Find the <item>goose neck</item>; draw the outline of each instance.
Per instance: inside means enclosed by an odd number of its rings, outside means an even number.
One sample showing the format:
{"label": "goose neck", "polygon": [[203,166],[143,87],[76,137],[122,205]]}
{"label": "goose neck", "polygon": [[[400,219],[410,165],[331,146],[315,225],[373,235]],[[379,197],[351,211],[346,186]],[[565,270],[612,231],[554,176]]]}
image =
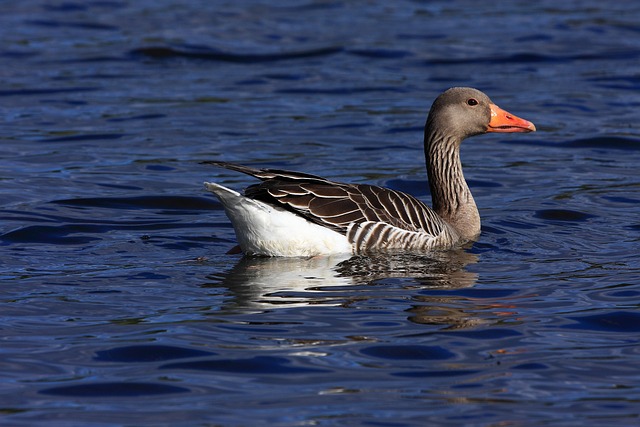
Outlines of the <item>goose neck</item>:
{"label": "goose neck", "polygon": [[460,146],[461,140],[441,132],[430,132],[428,127],[425,136],[425,152],[429,184],[432,197],[432,203],[434,211],[457,231],[460,236],[466,239],[472,239],[480,233],[480,218],[475,202],[463,174],[460,156]]}

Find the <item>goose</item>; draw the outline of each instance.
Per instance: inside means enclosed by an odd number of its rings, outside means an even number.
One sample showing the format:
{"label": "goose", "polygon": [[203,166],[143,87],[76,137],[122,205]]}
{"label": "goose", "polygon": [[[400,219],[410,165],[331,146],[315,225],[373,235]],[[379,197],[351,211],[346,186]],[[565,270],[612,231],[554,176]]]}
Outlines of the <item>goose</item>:
{"label": "goose", "polygon": [[298,257],[340,254],[359,254],[382,251],[401,251],[424,252],[451,249],[478,238],[480,231],[480,216],[474,199],[463,175],[460,157],[460,145],[465,138],[491,132],[532,132],[536,130],[534,124],[497,107],[486,94],[474,88],[456,87],[445,91],[435,99],[429,112],[424,131],[424,149],[428,179],[432,200],[431,208],[412,195],[375,185],[343,183],[305,173],[274,169],[261,169],[220,161],[205,161],[204,163],[250,175],[262,181],[245,189],[243,194],[216,183],[205,182],[205,188],[217,196],[234,228],[241,251],[247,255]]}

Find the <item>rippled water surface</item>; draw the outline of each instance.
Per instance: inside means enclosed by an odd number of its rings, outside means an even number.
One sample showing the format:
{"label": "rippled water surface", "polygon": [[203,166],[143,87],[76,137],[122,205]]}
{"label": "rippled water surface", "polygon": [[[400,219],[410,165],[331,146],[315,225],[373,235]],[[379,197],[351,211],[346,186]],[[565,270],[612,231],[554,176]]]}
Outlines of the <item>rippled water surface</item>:
{"label": "rippled water surface", "polygon": [[[632,2],[570,1],[228,1],[25,1],[0,3],[0,283],[0,425],[137,426],[247,425],[406,426],[638,425],[640,421],[640,124],[640,6]],[[429,255],[296,259],[246,259],[225,253],[236,244],[234,233],[218,202],[201,187],[206,179],[240,189],[252,179],[198,163],[213,159],[306,171],[339,180],[381,184],[429,199],[421,146],[422,126],[432,100],[442,90],[455,85],[475,86],[487,92],[498,105],[537,124],[537,134],[480,136],[464,143],[462,153],[465,172],[483,217],[483,233],[476,243],[460,250]]]}

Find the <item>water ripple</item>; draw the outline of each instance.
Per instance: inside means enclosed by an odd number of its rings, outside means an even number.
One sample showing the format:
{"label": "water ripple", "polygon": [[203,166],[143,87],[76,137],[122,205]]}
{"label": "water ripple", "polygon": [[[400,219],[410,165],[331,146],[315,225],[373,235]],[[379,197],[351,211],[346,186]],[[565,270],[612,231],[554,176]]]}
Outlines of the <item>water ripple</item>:
{"label": "water ripple", "polygon": [[130,397],[149,396],[191,392],[188,388],[164,384],[156,383],[126,382],[107,382],[103,383],[95,383],[72,385],[57,387],[46,388],[39,391],[40,394],[49,395],[73,397],[105,398],[114,397]]}
{"label": "water ripple", "polygon": [[320,57],[337,54],[344,50],[340,47],[326,47],[301,51],[270,53],[255,53],[251,54],[247,53],[223,52],[208,48],[201,47],[197,49],[189,48],[157,47],[152,46],[133,49],[130,54],[146,56],[154,59],[177,58],[182,58],[215,61],[238,63],[258,63],[307,58]]}

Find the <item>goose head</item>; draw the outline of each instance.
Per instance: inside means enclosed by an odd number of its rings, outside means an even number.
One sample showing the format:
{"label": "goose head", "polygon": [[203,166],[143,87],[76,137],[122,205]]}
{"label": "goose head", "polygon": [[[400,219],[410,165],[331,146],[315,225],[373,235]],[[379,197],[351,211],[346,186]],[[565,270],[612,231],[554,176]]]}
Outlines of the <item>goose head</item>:
{"label": "goose head", "polygon": [[428,137],[435,136],[443,137],[457,144],[468,137],[484,133],[495,132],[505,133],[510,132],[531,132],[536,130],[534,124],[516,116],[502,109],[492,102],[488,96],[477,89],[464,87],[455,87],[447,90],[437,97],[430,110],[425,129]]}

